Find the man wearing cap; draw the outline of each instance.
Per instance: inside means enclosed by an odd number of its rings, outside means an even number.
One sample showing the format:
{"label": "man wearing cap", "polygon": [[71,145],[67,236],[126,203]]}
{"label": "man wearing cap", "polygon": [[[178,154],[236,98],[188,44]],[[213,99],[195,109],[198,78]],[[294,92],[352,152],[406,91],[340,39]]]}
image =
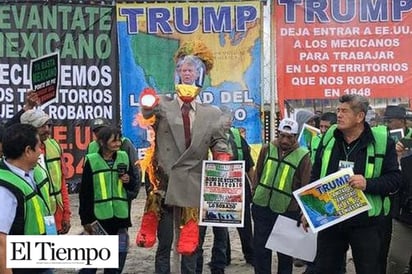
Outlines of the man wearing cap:
{"label": "man wearing cap", "polygon": [[[130,201],[136,198],[140,190],[141,182],[140,184],[141,178],[141,172],[139,167],[137,164],[138,160],[138,156],[135,148],[132,142],[129,138],[122,136],[121,139],[121,145],[120,150],[126,152],[128,156],[130,161],[134,177],[138,183],[136,185],[136,189],[127,191],[128,197]],[[109,120],[102,118],[96,118],[91,121],[90,126],[96,138],[99,131],[104,127],[108,127],[112,126]],[[89,143],[86,150],[86,154],[98,152],[100,148],[99,143],[95,140]]]}
{"label": "man wearing cap", "polygon": [[[412,138],[412,129],[407,127],[407,113],[404,107],[392,105],[388,105],[385,110],[384,115],[384,120],[388,128],[388,130],[403,129],[404,134],[404,138],[408,138],[408,139]],[[406,149],[402,142],[397,142],[396,147],[397,152],[399,157],[406,156]]]}
{"label": "man wearing cap", "polygon": [[58,142],[54,139],[50,137],[50,124],[49,126],[50,117],[43,111],[39,109],[29,109],[22,114],[19,121],[23,124],[29,124],[37,128],[41,143],[42,153],[39,158],[39,163],[43,168],[47,170],[50,179],[49,190],[51,210],[54,215],[58,234],[67,234],[71,226],[70,221],[71,213],[70,208],[70,204],[67,187],[65,179],[65,168],[62,150]]}
{"label": "man wearing cap", "polygon": [[[412,177],[410,172],[406,163],[412,163],[410,155],[406,155],[408,151],[400,140],[395,144],[399,160],[402,167],[402,185],[399,191],[392,197],[391,204],[391,216],[388,216],[382,227],[385,228],[383,238],[385,242],[385,247],[380,260],[388,258],[388,265],[383,264],[381,274],[387,266],[388,273],[403,273],[404,268],[408,263],[408,259],[412,254],[404,249],[405,243],[407,247],[407,242],[411,242],[412,238],[412,219],[409,218],[412,216],[412,202],[410,202],[412,198],[412,192],[410,189],[412,185],[409,181]],[[412,139],[412,129],[407,127],[406,119],[408,119],[406,109],[402,106],[388,105],[385,110],[384,115],[384,120],[389,130],[403,129],[404,134],[404,138]]]}
{"label": "man wearing cap", "polygon": [[[299,125],[294,119],[286,118],[281,121],[278,129],[279,133],[279,138],[272,141],[262,147],[258,157],[253,184],[254,195],[252,201],[252,213],[254,224],[255,273],[259,274],[274,273],[271,269],[272,261],[272,251],[266,248],[265,245],[272,230],[275,222],[279,215],[283,215],[297,220],[299,217],[299,207],[292,195],[293,191],[307,184],[310,178],[311,163],[309,152],[306,148],[299,147],[297,140]],[[278,268],[277,273],[287,274],[292,273],[293,265],[293,258],[284,254],[278,253]]]}

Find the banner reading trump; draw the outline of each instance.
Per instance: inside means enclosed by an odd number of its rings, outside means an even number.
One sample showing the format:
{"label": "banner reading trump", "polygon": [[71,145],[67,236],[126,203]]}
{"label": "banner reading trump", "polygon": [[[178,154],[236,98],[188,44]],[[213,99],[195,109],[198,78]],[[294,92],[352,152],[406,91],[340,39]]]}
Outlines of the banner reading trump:
{"label": "banner reading trump", "polygon": [[297,201],[301,209],[313,232],[317,232],[354,216],[370,209],[371,207],[365,195],[361,190],[352,188],[348,183],[350,177],[354,175],[351,168],[346,168],[329,175],[299,189],[293,192],[293,194]]}
{"label": "banner reading trump", "polygon": [[260,87],[261,73],[261,5],[260,1],[237,2],[199,2],[195,4],[187,2],[159,3],[117,4],[117,13],[119,44],[119,59],[122,94],[122,119],[124,134],[128,136],[139,149],[141,158],[144,153],[144,148],[149,146],[149,132],[136,126],[136,116],[139,112],[139,96],[142,90],[147,87],[154,88],[158,94],[175,94],[175,67],[175,54],[180,47],[188,41],[201,40],[213,54],[214,63],[209,75],[205,79],[202,91],[199,98],[202,102],[219,106],[224,105],[230,108],[234,115],[233,126],[246,128],[247,139],[250,144],[256,144],[261,143],[260,117],[261,91]]}

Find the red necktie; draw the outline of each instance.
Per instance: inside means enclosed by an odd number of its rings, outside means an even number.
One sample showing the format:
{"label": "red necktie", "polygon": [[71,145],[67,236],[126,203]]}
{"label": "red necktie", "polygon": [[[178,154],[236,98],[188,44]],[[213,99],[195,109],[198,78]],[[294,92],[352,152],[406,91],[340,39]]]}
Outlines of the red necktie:
{"label": "red necktie", "polygon": [[190,124],[190,121],[189,114],[191,107],[189,103],[184,103],[182,106],[181,110],[182,112],[182,116],[184,129],[185,139],[185,145],[187,149],[190,145],[191,141]]}

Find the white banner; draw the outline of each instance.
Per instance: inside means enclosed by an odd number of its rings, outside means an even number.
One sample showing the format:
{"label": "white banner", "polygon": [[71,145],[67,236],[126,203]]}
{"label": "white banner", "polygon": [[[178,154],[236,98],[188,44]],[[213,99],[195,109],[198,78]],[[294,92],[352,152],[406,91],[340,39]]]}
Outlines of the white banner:
{"label": "white banner", "polygon": [[113,236],[79,235],[39,235],[35,236],[23,235],[16,236],[12,235],[7,235],[7,268],[118,268],[118,253],[119,247],[117,235]]}

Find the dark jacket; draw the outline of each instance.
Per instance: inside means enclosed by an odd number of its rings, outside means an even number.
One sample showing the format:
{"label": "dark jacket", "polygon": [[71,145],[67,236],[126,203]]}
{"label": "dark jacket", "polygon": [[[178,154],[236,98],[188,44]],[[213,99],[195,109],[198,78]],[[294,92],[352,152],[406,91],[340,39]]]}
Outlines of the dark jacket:
{"label": "dark jacket", "polygon": [[[93,175],[90,164],[87,160],[84,165],[79,195],[79,213],[82,226],[83,225],[90,224],[97,219],[94,213],[94,196],[93,179]],[[114,217],[110,219],[104,220],[98,220],[106,231],[110,235],[116,235],[121,228],[126,228],[131,226],[130,212],[128,218],[122,219]],[[126,190],[132,190],[136,188],[137,181],[135,177],[132,169],[129,169],[127,173],[130,177],[129,183],[123,185]],[[130,204],[128,209],[130,210]]]}
{"label": "dark jacket", "polygon": [[[401,180],[401,173],[400,173],[394,141],[388,136],[386,151],[383,161],[381,174],[382,175],[376,178],[367,179],[367,183],[365,191],[363,192],[384,197],[396,192],[399,188]],[[365,125],[365,129],[357,140],[353,142],[359,142],[348,157],[348,161],[354,162],[354,174],[359,174],[364,175],[366,166],[367,148],[368,144],[373,143],[380,140],[375,140],[370,127],[366,122]],[[331,156],[327,170],[326,175],[333,173],[339,170],[339,161],[346,159],[344,148],[346,144],[344,140],[343,134],[339,129],[335,129],[334,133],[335,143],[332,149]],[[319,179],[321,171],[323,148],[320,146],[317,151],[314,164],[312,169],[311,182]],[[378,221],[378,218],[372,217],[368,217],[368,213],[364,212],[356,216],[345,221],[354,225],[367,225],[376,221]]]}
{"label": "dark jacket", "polygon": [[412,165],[412,154],[401,159],[402,175],[402,183],[399,192],[395,195],[393,207],[394,217],[401,222],[412,226]]}

